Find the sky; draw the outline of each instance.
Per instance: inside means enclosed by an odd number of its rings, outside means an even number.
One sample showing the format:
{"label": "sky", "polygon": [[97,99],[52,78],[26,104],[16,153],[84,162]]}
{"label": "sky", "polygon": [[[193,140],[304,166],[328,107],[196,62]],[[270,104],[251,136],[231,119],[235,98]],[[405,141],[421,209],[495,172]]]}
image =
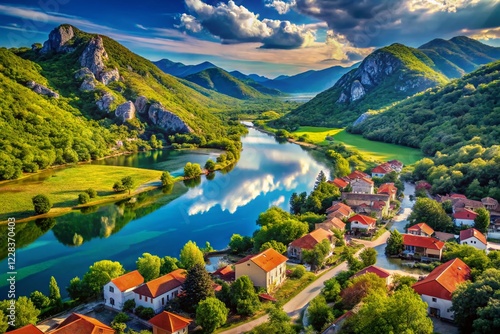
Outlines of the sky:
{"label": "sky", "polygon": [[321,69],[336,65],[349,66],[361,60],[375,49],[398,42],[410,46],[417,47],[435,38],[447,39],[459,35],[466,35],[491,45],[500,46],[500,0],[232,0],[148,0],[134,1],[120,0],[24,0],[10,1],[0,0],[0,46],[11,47],[29,46],[33,43],[45,41],[50,31],[60,24],[69,23],[86,32],[103,34],[115,39],[136,53],[151,60],[168,59],[188,64],[210,61],[227,70],[238,70],[246,74],[255,73],[273,78],[282,74],[290,75],[313,69]]}

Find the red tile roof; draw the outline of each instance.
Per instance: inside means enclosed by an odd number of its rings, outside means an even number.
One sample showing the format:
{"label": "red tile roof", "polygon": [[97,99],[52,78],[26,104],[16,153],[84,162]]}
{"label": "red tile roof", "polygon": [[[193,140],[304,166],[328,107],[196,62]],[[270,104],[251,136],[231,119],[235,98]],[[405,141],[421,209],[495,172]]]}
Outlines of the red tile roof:
{"label": "red tile roof", "polygon": [[397,189],[394,185],[394,183],[384,183],[379,187],[377,192],[378,194],[385,193],[391,195],[395,194],[397,193]]}
{"label": "red tile roof", "polygon": [[430,236],[431,235],[434,233],[434,230],[429,226],[425,223],[418,223],[420,224],[416,224],[408,228],[408,231],[422,231]]}
{"label": "red tile roof", "polygon": [[123,292],[127,290],[137,286],[143,283],[144,283],[144,279],[142,275],[140,274],[138,270],[137,270],[130,272],[112,280],[111,280],[118,289]]}
{"label": "red tile roof", "polygon": [[486,198],[481,199],[481,202],[485,205],[493,206],[498,205],[498,201],[493,198],[489,197],[484,197]]}
{"label": "red tile roof", "polygon": [[112,328],[106,325],[94,318],[75,313],[73,313],[60,324],[58,326],[51,334],[114,334],[115,332]]}
{"label": "red tile roof", "polygon": [[165,311],[148,320],[152,325],[168,332],[173,333],[187,327],[193,320],[189,319],[173,313]]}
{"label": "red tile roof", "polygon": [[35,326],[31,324],[29,324],[23,327],[15,330],[14,330],[7,332],[10,334],[42,334],[44,333]]}
{"label": "red tile roof", "polygon": [[364,225],[372,225],[376,223],[376,219],[371,217],[359,214],[356,215],[352,217],[347,221],[352,222],[356,221]]}
{"label": "red tile roof", "polygon": [[303,249],[307,249],[311,250],[319,243],[326,239],[329,240],[334,234],[330,231],[322,228],[318,228],[302,237],[291,242],[290,245],[296,247]]}
{"label": "red tile roof", "polygon": [[444,242],[440,241],[437,239],[430,237],[415,235],[407,234],[403,234],[403,244],[409,246],[420,247],[428,249],[440,250],[445,246]]}
{"label": "red tile roof", "polygon": [[412,287],[419,295],[426,295],[448,300],[451,300],[452,294],[456,289],[458,285],[468,280],[470,276],[471,270],[463,261],[458,258],[456,258],[445,263],[435,268],[425,279],[414,284]]}
{"label": "red tile roof", "polygon": [[269,301],[276,302],[277,300],[277,299],[266,293],[262,293],[258,295],[261,300],[265,301]]}
{"label": "red tile roof", "polygon": [[334,215],[338,216],[339,214],[344,217],[346,217],[350,216],[353,212],[353,210],[347,205],[341,202],[339,202],[334,204],[326,210],[327,214],[330,215]]}
{"label": "red tile roof", "polygon": [[486,245],[487,244],[487,240],[485,236],[479,231],[474,228],[470,228],[465,230],[460,231],[460,241],[468,239],[472,237],[475,237],[484,244]]}
{"label": "red tile roof", "polygon": [[184,269],[177,269],[177,270],[153,280],[148,282],[134,290],[135,293],[148,297],[155,298],[169,291],[179,287],[185,282],[186,273]]}
{"label": "red tile roof", "polygon": [[382,174],[386,174],[394,171],[392,167],[388,163],[384,163],[372,169],[372,173]]}
{"label": "red tile roof", "polygon": [[344,230],[346,225],[343,221],[336,217],[334,217],[332,218],[327,220],[321,223],[315,224],[315,228],[322,228],[329,231],[333,228],[337,229]]}
{"label": "red tile roof", "polygon": [[361,178],[368,177],[369,175],[363,172],[356,170],[347,176],[347,177],[352,180],[359,178]]}
{"label": "red tile roof", "polygon": [[454,198],[467,199],[467,197],[466,196],[462,194],[452,193],[453,194],[449,195],[449,197]]}
{"label": "red tile roof", "polygon": [[456,212],[453,214],[453,218],[458,219],[464,219],[473,220],[477,217],[477,213],[468,209],[463,209],[462,211]]}
{"label": "red tile roof", "polygon": [[377,275],[379,277],[384,279],[390,276],[392,274],[391,273],[382,268],[372,265],[363,269],[352,276],[352,278],[360,276],[367,273],[373,273]]}
{"label": "red tile roof", "polygon": [[232,267],[233,266],[228,265],[227,266],[220,268],[213,273],[212,274],[212,275],[221,279],[228,282],[236,280],[235,279],[235,273]]}
{"label": "red tile roof", "polygon": [[288,258],[279,253],[273,249],[270,248],[256,255],[251,255],[247,256],[236,263],[236,264],[240,264],[249,261],[251,261],[266,272],[270,271],[288,260]]}
{"label": "red tile roof", "polygon": [[349,183],[344,180],[340,178],[336,178],[333,180],[328,182],[340,188],[342,188],[346,187]]}

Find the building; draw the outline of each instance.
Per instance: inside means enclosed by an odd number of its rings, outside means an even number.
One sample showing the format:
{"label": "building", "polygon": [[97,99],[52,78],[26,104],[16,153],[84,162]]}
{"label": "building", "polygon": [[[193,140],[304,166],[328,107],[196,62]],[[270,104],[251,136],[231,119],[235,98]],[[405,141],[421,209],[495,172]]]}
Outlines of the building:
{"label": "building", "polygon": [[392,169],[398,173],[401,173],[402,169],[403,169],[404,165],[401,161],[395,160],[392,160],[388,161],[388,163],[391,167]]}
{"label": "building", "polygon": [[435,316],[451,320],[455,317],[450,309],[452,305],[452,294],[456,289],[458,285],[466,281],[470,278],[471,270],[463,261],[458,258],[456,258],[445,263],[437,267],[424,279],[414,284],[412,287],[428,305],[428,310],[429,314]]}
{"label": "building", "polygon": [[482,202],[468,199],[460,198],[455,198],[452,202],[452,208],[454,213],[465,210],[466,209],[472,211],[476,210],[476,209],[484,207]]}
{"label": "building", "polygon": [[463,225],[472,226],[474,225],[474,221],[477,216],[477,213],[468,209],[463,209],[463,210],[456,212],[453,214],[453,218],[455,223],[455,225]]}
{"label": "building", "polygon": [[384,269],[376,266],[375,265],[371,265],[367,267],[358,272],[351,277],[352,278],[358,277],[367,273],[372,273],[385,280],[386,281],[386,285],[390,285],[390,281],[391,273]]}
{"label": "building", "polygon": [[313,231],[293,241],[289,244],[287,253],[289,258],[293,258],[302,261],[303,250],[312,250],[316,245],[320,243],[324,240],[328,240],[330,247],[330,254],[334,247],[334,235],[330,230],[326,230],[322,228],[318,228]]}
{"label": "building", "polygon": [[356,214],[356,215],[352,217],[348,220],[351,224],[351,231],[358,232],[369,233],[373,232],[376,228],[376,219],[371,217],[362,215],[360,214]]}
{"label": "building", "polygon": [[394,183],[383,183],[378,189],[377,194],[388,194],[391,201],[396,199],[398,189],[395,187]]}
{"label": "building", "polygon": [[500,209],[499,202],[495,199],[490,197],[486,197],[486,198],[481,199],[481,202],[486,209],[490,211],[500,211]]}
{"label": "building", "polygon": [[347,176],[347,177],[349,180],[353,180],[359,178],[367,178],[371,177],[367,174],[358,170],[354,170],[352,173]]}
{"label": "building", "polygon": [[43,332],[35,326],[31,324],[29,324],[21,328],[7,332],[10,334],[43,334]]}
{"label": "building", "polygon": [[354,211],[347,205],[341,202],[335,202],[337,201],[333,202],[331,207],[329,207],[326,211],[328,219],[336,217],[339,219],[344,219],[348,218],[354,214]]}
{"label": "building", "polygon": [[407,229],[407,233],[409,234],[423,236],[431,237],[434,233],[434,230],[429,226],[425,223],[420,223],[412,226]]}
{"label": "building", "polygon": [[315,224],[315,229],[321,228],[330,231],[334,229],[341,230],[339,231],[344,231],[346,225],[343,221],[336,217],[333,217],[333,218],[325,220],[324,222]]}
{"label": "building", "polygon": [[341,190],[345,189],[349,184],[350,183],[341,178],[335,178],[334,180],[330,181],[327,182],[331,184],[332,184],[339,188]]}
{"label": "building", "polygon": [[149,322],[153,327],[153,334],[187,334],[189,325],[193,320],[189,319],[173,313],[164,311],[149,320]]}
{"label": "building", "polygon": [[390,206],[390,200],[389,195],[385,194],[375,194],[353,193],[345,193],[345,192],[341,194],[341,199],[345,201],[347,205],[351,207],[356,213],[365,214],[375,214],[376,218],[381,218],[388,214]]}
{"label": "building", "polygon": [[366,177],[362,178],[357,178],[353,180],[350,182],[351,188],[353,193],[373,194],[374,190],[374,183],[370,178]]}
{"label": "building", "polygon": [[61,323],[57,326],[55,330],[50,333],[53,334],[97,334],[95,333],[104,334],[114,334],[115,330],[94,318],[82,315],[82,314],[73,313]]}
{"label": "building", "polygon": [[218,269],[214,272],[211,275],[215,278],[221,279],[222,280],[226,282],[233,282],[235,279],[235,273],[231,265],[226,266]]}
{"label": "building", "polygon": [[286,279],[286,262],[288,258],[282,255],[273,249],[270,248],[256,255],[250,255],[242,259],[235,264],[235,275],[236,279],[242,276],[248,276],[256,287],[263,287],[269,292],[283,283]]}
{"label": "building", "polygon": [[464,244],[473,246],[474,247],[481,250],[486,250],[487,248],[487,240],[484,234],[474,228],[468,228],[470,229],[460,231],[460,244]]}
{"label": "building", "polygon": [[445,243],[437,239],[430,237],[421,236],[409,234],[403,234],[403,244],[405,248],[406,253],[409,254],[418,255],[422,257],[435,258],[441,260],[443,250]]}
{"label": "building", "polygon": [[452,240],[456,241],[456,240],[458,237],[458,235],[453,235],[455,234],[450,233],[435,231],[433,236],[437,239],[443,241],[447,241]]}
{"label": "building", "polygon": [[150,307],[157,313],[161,312],[167,303],[171,300],[177,297],[181,290],[186,276],[186,271],[182,269],[178,269],[170,273],[148,282],[134,289],[134,298],[137,306]]}
{"label": "building", "polygon": [[136,270],[135,270],[112,280],[104,286],[104,295],[105,305],[118,310],[122,310],[124,302],[130,299],[134,299],[134,294],[133,290],[140,285],[144,283],[144,279],[142,275]]}
{"label": "building", "polygon": [[385,175],[395,171],[391,166],[389,163],[384,163],[372,169],[371,174],[372,178],[373,177],[381,178],[385,176]]}

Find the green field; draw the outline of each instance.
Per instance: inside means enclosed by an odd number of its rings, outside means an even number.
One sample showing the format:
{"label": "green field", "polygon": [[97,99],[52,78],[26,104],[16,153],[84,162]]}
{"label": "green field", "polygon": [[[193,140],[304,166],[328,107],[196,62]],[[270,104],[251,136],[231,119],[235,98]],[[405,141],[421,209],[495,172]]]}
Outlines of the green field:
{"label": "green field", "polygon": [[0,221],[5,221],[9,217],[14,217],[18,220],[34,215],[31,198],[38,194],[46,194],[54,205],[50,213],[57,213],[66,208],[78,205],[78,194],[89,188],[95,189],[99,195],[89,203],[123,198],[126,193],[115,193],[112,189],[113,184],[125,176],[133,176],[135,183],[135,190],[147,182],[159,180],[162,172],[160,171],[127,167],[95,165],[75,165],[77,166],[55,170],[50,170],[33,176],[33,177],[5,183],[0,185]]}
{"label": "green field", "polygon": [[309,140],[314,143],[321,146],[332,143],[326,140],[327,136],[333,137],[335,142],[340,142],[344,144],[348,147],[356,149],[369,159],[376,161],[385,161],[395,159],[399,160],[406,165],[410,165],[423,158],[422,152],[418,149],[392,144],[368,140],[359,135],[347,133],[344,129],[305,126],[292,133],[298,137],[306,134]]}

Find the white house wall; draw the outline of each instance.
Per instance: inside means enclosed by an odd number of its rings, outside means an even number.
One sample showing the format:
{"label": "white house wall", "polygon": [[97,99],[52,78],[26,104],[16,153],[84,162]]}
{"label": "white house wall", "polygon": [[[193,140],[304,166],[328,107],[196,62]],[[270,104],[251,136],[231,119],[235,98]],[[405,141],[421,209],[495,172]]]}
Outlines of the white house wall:
{"label": "white house wall", "polygon": [[470,237],[470,238],[460,241],[460,244],[466,244],[474,247],[481,250],[484,250],[488,247],[485,244],[475,237]]}
{"label": "white house wall", "polygon": [[[430,308],[435,308],[440,310],[440,317],[446,319],[453,320],[454,316],[453,312],[448,310],[452,307],[452,302],[449,300],[434,297],[426,295],[421,295],[422,300],[425,301],[428,305],[428,312],[430,312]],[[435,300],[437,301],[433,301],[433,297]]]}

